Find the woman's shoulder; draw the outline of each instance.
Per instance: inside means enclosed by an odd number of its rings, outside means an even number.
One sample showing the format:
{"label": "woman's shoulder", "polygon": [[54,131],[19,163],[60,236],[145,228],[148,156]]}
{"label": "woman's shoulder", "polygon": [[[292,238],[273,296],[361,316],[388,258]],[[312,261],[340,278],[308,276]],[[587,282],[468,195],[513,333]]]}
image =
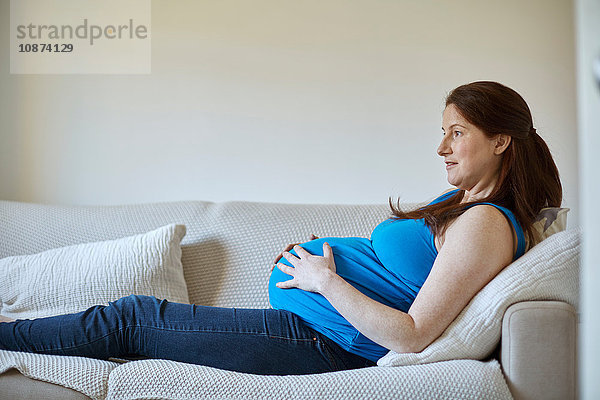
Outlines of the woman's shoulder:
{"label": "woman's shoulder", "polygon": [[512,238],[513,231],[510,223],[500,210],[493,206],[488,204],[479,204],[479,205],[471,207],[466,210],[453,221],[448,227],[448,233],[452,232],[463,238],[466,237],[480,237],[484,236],[491,240],[487,243],[493,246],[496,240]]}
{"label": "woman's shoulder", "polygon": [[448,230],[460,232],[459,235],[471,237],[486,238],[487,245],[492,248],[502,242],[511,243],[513,257],[519,257],[523,252],[523,241],[522,234],[517,230],[519,229],[508,215],[504,212],[507,209],[500,209],[495,205],[487,203],[476,204],[469,208],[456,219],[456,223],[449,226]]}
{"label": "woman's shoulder", "polygon": [[475,225],[488,223],[494,225],[507,223],[507,219],[502,211],[498,206],[488,203],[477,203],[469,206],[462,214],[457,217],[457,219],[462,220],[464,224],[473,224]]}

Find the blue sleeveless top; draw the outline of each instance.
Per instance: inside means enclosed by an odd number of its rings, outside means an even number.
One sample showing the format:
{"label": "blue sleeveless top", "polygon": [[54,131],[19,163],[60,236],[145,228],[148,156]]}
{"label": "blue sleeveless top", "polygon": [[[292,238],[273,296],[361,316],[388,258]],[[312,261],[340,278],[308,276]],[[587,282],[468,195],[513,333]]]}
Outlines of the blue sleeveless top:
{"label": "blue sleeveless top", "polygon": [[[438,254],[433,235],[422,219],[388,219],[377,226],[372,233],[371,238],[349,237],[342,238],[332,237],[316,239],[299,245],[314,255],[323,255],[322,247],[324,242],[328,242],[333,251],[337,274],[358,290],[372,299],[396,309],[407,312],[427,277]],[[269,281],[269,297],[272,308],[291,311],[300,317],[308,326],[332,339],[346,350],[373,361],[378,361],[388,350],[367,338],[342,317],[322,295],[297,289],[279,289],[275,284],[292,278],[275,267]],[[515,260],[525,252],[525,241],[522,228],[511,211],[503,207],[489,203],[476,203],[492,205],[504,213],[514,227],[518,240],[517,250]],[[436,198],[431,204],[442,201],[456,193],[457,189]],[[282,258],[280,262],[291,266],[288,261]],[[297,255],[293,250],[289,252]]]}

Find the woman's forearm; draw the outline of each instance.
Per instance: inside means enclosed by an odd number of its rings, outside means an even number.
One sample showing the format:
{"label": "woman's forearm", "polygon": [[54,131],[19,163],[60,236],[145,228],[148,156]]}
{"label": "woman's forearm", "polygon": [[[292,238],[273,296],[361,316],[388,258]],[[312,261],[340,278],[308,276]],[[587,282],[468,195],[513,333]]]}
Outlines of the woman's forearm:
{"label": "woman's forearm", "polygon": [[332,273],[322,287],[320,292],[342,316],[367,338],[391,350],[398,352],[417,352],[422,350],[428,343],[422,343],[422,338],[418,335],[413,318],[408,314],[380,303],[368,297],[349,284],[337,274]]}

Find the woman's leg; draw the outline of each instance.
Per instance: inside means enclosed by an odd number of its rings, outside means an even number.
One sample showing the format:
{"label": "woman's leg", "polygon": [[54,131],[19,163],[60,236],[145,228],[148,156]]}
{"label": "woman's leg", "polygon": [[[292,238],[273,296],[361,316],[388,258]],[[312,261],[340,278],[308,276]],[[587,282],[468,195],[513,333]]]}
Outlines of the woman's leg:
{"label": "woman's leg", "polygon": [[0,323],[0,349],[63,355],[73,355],[104,359],[111,357],[141,356],[179,361],[256,374],[300,374],[326,372],[375,365],[365,359],[347,352],[329,339],[307,327],[299,318],[289,312],[269,309],[261,310],[220,308],[174,303],[148,296],[131,295],[110,303],[106,306],[94,306],[83,312],[33,320],[20,320],[10,323]]}

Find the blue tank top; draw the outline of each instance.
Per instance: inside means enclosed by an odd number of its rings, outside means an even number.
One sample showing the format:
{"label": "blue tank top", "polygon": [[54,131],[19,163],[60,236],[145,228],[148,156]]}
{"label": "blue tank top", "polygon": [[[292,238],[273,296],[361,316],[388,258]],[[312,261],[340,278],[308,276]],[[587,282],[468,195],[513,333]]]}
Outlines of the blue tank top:
{"label": "blue tank top", "polygon": [[[371,239],[356,237],[339,238],[335,237],[321,238],[301,244],[309,253],[322,256],[323,243],[328,242],[332,248],[337,274],[362,293],[378,302],[402,311],[407,312],[427,277],[438,254],[433,235],[422,219],[389,219],[379,224],[371,234]],[[346,350],[373,361],[378,361],[388,350],[367,338],[342,317],[322,295],[297,289],[281,289],[275,286],[277,282],[289,280],[290,276],[275,268],[269,280],[269,297],[272,308],[292,311],[301,318],[308,326],[332,339]],[[477,203],[491,205],[502,211],[508,218],[516,231],[518,243],[515,259],[524,254],[525,244],[523,232],[520,225],[511,211],[503,207],[489,203]],[[436,198],[430,204],[442,201],[456,193],[457,189]],[[291,265],[284,259],[280,259],[283,264]],[[289,253],[297,255],[293,250]]]}

